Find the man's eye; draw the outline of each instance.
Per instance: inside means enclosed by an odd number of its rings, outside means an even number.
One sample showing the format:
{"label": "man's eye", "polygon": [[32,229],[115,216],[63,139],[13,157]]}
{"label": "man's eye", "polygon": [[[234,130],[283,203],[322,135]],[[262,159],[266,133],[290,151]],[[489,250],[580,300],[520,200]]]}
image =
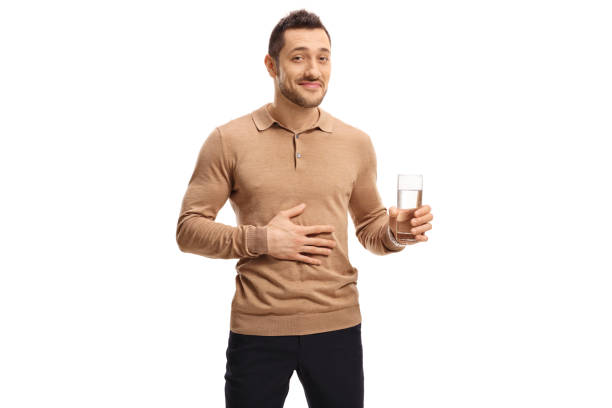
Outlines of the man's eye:
{"label": "man's eye", "polygon": [[[330,59],[327,57],[320,57],[321,60],[327,61]],[[300,59],[303,57],[299,56],[296,56],[291,59],[294,60]]]}

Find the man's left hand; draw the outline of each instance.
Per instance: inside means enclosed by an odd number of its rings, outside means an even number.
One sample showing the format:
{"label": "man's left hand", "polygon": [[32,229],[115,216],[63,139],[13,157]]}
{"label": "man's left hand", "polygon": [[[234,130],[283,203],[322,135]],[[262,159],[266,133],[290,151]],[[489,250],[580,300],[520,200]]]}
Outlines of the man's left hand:
{"label": "man's left hand", "polygon": [[[429,238],[425,235],[425,231],[431,230],[433,226],[429,223],[433,218],[433,214],[431,214],[431,207],[428,205],[423,205],[414,212],[414,217],[411,221],[411,227],[412,225],[411,233],[416,234],[416,241],[406,243],[409,245],[413,245],[419,242],[425,242]],[[398,209],[393,206],[389,207],[390,226],[395,237],[395,232],[393,227],[397,221],[404,221],[408,210],[402,209]]]}

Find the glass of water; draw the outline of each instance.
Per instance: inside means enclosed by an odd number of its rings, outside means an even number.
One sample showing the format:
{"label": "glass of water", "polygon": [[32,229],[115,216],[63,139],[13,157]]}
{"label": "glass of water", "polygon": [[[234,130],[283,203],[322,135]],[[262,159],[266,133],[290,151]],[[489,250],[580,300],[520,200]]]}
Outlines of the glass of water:
{"label": "glass of water", "polygon": [[397,188],[397,208],[399,212],[396,222],[395,231],[395,235],[399,243],[416,242],[416,234],[409,233],[412,227],[411,221],[414,217],[414,213],[422,204],[422,192],[423,176],[419,174],[418,175],[410,174],[399,174]]}

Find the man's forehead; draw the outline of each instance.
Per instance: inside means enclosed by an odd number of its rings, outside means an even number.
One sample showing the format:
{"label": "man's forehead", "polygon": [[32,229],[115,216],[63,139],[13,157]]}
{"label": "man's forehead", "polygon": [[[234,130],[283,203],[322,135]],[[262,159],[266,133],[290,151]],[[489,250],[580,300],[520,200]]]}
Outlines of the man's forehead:
{"label": "man's forehead", "polygon": [[289,29],[284,32],[285,38],[284,51],[291,52],[295,50],[295,49],[317,51],[323,49],[329,53],[330,45],[327,35],[323,29],[317,28],[315,29]]}
{"label": "man's forehead", "polygon": [[[306,46],[298,46],[288,50],[288,52],[299,51],[310,51],[310,48]],[[320,47],[317,50],[315,47],[315,51],[316,50],[324,52],[330,52],[330,50],[326,47]]]}

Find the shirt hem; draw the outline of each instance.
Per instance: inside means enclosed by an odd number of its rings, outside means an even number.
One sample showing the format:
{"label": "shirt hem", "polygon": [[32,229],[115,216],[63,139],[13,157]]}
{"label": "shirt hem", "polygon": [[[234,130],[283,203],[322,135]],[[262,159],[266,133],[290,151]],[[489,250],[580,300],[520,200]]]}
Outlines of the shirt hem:
{"label": "shirt hem", "polygon": [[230,330],[235,333],[251,335],[271,336],[294,335],[302,335],[319,333],[347,328],[355,325],[361,323],[362,318],[359,304],[349,307],[329,312],[289,315],[259,315],[245,314],[232,310],[230,320]]}

